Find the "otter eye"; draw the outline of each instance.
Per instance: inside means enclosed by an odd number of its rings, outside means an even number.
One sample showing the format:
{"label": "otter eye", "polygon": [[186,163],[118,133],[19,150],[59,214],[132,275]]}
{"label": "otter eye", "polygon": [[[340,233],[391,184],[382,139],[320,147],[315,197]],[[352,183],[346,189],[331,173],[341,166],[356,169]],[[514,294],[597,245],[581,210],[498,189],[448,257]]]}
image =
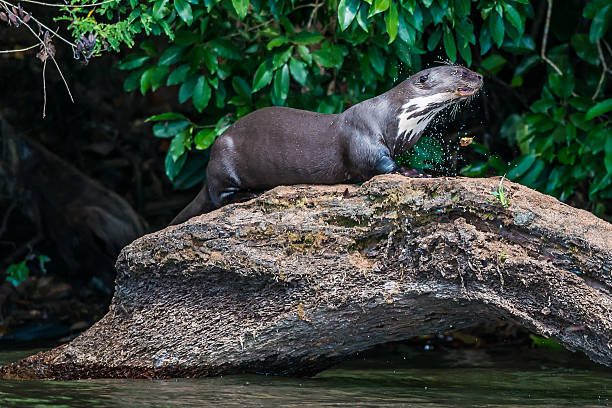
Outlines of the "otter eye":
{"label": "otter eye", "polygon": [[460,70],[456,69],[452,71],[451,74],[452,75],[454,76],[458,74],[459,71]]}
{"label": "otter eye", "polygon": [[429,76],[426,73],[425,75],[421,75],[419,78],[419,82],[421,83],[425,83],[428,79]]}

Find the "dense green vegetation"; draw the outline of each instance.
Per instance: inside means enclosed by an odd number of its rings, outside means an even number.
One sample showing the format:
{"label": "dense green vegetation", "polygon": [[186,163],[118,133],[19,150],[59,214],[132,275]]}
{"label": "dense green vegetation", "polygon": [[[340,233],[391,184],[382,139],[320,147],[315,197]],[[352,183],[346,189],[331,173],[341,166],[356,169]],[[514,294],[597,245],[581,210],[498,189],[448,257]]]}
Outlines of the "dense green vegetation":
{"label": "dense green vegetation", "polygon": [[[607,0],[531,2],[527,0],[368,0],[342,0],[338,2],[312,2],[244,0],[160,0],[148,2],[133,0],[126,2],[111,1],[94,9],[72,9],[67,17],[75,37],[94,31],[98,37],[95,53],[104,45],[117,50],[123,43],[136,49],[117,66],[129,73],[125,82],[125,91],[153,92],[162,87],[178,87],[178,101],[185,106],[182,113],[167,113],[152,117],[154,137],[171,138],[166,164],[167,174],[177,188],[187,188],[202,180],[207,155],[193,153],[207,149],[228,124],[255,109],[270,105],[281,105],[333,113],[386,90],[405,77],[440,58],[475,68],[488,76],[488,82],[501,83],[508,103],[503,108],[503,121],[487,123],[514,153],[495,154],[504,145],[472,144],[480,156],[461,171],[468,176],[507,173],[507,177],[565,200],[578,197],[578,201],[600,215],[608,211],[612,194],[612,139],[609,112],[612,108],[608,80],[611,73],[605,61],[612,59],[611,38],[612,6]],[[421,149],[432,160],[441,159],[441,143],[425,139],[420,143],[433,148]],[[138,41],[142,34],[168,36],[169,46],[159,47],[160,41]]]}
{"label": "dense green vegetation", "polygon": [[[110,49],[135,48],[117,67],[127,72],[125,91],[153,92],[163,87],[176,87],[182,113],[165,113],[152,117],[154,137],[171,139],[166,160],[167,175],[178,189],[191,187],[203,179],[208,147],[233,121],[258,108],[275,104],[333,113],[387,90],[410,74],[441,59],[473,67],[488,76],[488,81],[497,85],[504,106],[492,106],[498,115],[484,124],[503,144],[483,138],[472,145],[479,155],[460,171],[465,175],[507,174],[508,178],[566,200],[571,199],[603,216],[612,197],[612,140],[609,113],[612,109],[608,81],[611,71],[605,62],[612,58],[611,38],[612,6],[608,0],[541,0],[533,4],[528,0],[357,0],[301,2],[282,0],[206,0],[104,1],[92,7],[77,7],[86,2],[77,0],[56,19],[69,22],[79,56],[98,55]],[[443,159],[441,142],[424,137],[409,164],[422,168]],[[498,154],[512,147],[512,153]]]}

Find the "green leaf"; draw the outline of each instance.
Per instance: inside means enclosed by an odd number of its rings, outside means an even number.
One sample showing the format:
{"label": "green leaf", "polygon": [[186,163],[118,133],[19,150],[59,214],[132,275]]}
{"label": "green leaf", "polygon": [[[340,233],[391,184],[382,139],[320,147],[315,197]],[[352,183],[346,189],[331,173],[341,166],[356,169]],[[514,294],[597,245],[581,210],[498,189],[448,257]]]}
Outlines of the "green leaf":
{"label": "green leaf", "polygon": [[296,44],[305,45],[314,44],[318,43],[324,39],[324,36],[317,32],[303,31],[297,33],[293,39]]}
{"label": "green leaf", "polygon": [[239,95],[245,100],[250,102],[252,93],[251,87],[249,85],[244,79],[238,76],[232,76],[232,86],[235,91]]}
{"label": "green leaf", "polygon": [[40,268],[42,272],[46,274],[47,272],[45,264],[51,261],[51,257],[50,259],[48,256],[41,254],[37,256],[37,258],[39,262],[39,268]]}
{"label": "green leaf", "polygon": [[350,25],[354,19],[357,14],[360,4],[360,0],[340,0],[338,7],[338,20],[342,31],[346,30]]}
{"label": "green leaf", "polygon": [[146,91],[151,87],[151,81],[155,68],[150,68],[143,72],[143,73],[140,79],[140,88],[142,95],[145,95]]}
{"label": "green leaf", "polygon": [[483,24],[480,34],[479,38],[479,42],[481,51],[481,55],[483,55],[489,51],[491,47],[492,43],[490,32],[487,26]]}
{"label": "green leaf", "polygon": [[178,97],[179,103],[183,103],[187,101],[188,99],[192,97],[197,80],[197,77],[194,76],[182,84],[179,90],[179,94]]}
{"label": "green leaf", "polygon": [[293,46],[289,47],[289,48],[282,52],[275,53],[273,59],[273,69],[275,70],[277,69],[286,63],[289,59],[293,50]]}
{"label": "green leaf", "polygon": [[187,25],[191,25],[193,21],[193,17],[191,5],[185,0],[174,0],[174,5],[177,12],[180,17]]}
{"label": "green leaf", "polygon": [[416,40],[416,31],[414,27],[406,22],[405,13],[401,8],[400,10],[402,11],[399,16],[398,27],[398,34],[401,40],[407,44],[411,46],[415,44]]}
{"label": "green leaf", "polygon": [[239,19],[244,19],[248,11],[249,5],[249,0],[232,0],[232,4],[238,15]]}
{"label": "green leaf", "polygon": [[303,45],[299,45],[298,47],[298,51],[300,55],[301,59],[309,65],[313,64],[312,63],[312,55],[307,47]]}
{"label": "green leaf", "polygon": [[306,64],[292,57],[289,64],[291,76],[300,84],[303,86],[306,84],[308,74],[306,70]]}
{"label": "green leaf", "polygon": [[589,34],[589,38],[592,43],[596,42],[604,36],[612,22],[612,4],[608,4],[608,5],[602,8],[594,17],[591,25]]}
{"label": "green leaf", "polygon": [[587,34],[580,34],[576,33],[571,38],[571,44],[575,51],[578,56],[585,61],[593,65],[599,65],[600,63],[598,52],[595,44],[591,43]]}
{"label": "green leaf", "polygon": [[605,154],[604,165],[608,174],[612,174],[612,134],[606,138],[605,150]]}
{"label": "green leaf", "polygon": [[243,55],[239,49],[230,41],[222,39],[216,39],[209,42],[211,49],[216,53],[225,58],[230,59],[239,60],[243,59]]}
{"label": "green leaf", "polygon": [[289,68],[286,63],[282,68],[275,73],[274,80],[274,91],[276,95],[279,99],[282,104],[285,101],[288,95],[289,87]]}
{"label": "green leaf", "polygon": [[150,57],[145,55],[145,56],[137,54],[131,54],[126,58],[118,63],[117,68],[121,70],[130,70],[141,67],[146,61],[150,59]]}
{"label": "green leaf", "polygon": [[361,3],[361,7],[360,7],[356,17],[358,24],[364,32],[368,33],[369,32],[368,19],[369,10],[370,6],[369,5],[365,3]]}
{"label": "green leaf", "polygon": [[441,27],[437,27],[435,31],[429,36],[427,44],[427,50],[432,51],[437,47],[442,35],[442,31]]}
{"label": "green leaf", "polygon": [[173,159],[171,153],[169,149],[165,159],[165,163],[166,175],[172,182],[180,172],[184,165],[187,158],[187,154],[185,153],[179,157],[176,161]]}
{"label": "green leaf", "polygon": [[505,15],[506,19],[517,29],[519,33],[523,33],[524,27],[519,12],[509,3],[504,2],[503,5],[504,5]]}
{"label": "green leaf", "polygon": [[168,86],[180,84],[186,80],[187,76],[190,71],[190,67],[188,64],[184,64],[175,69],[168,77],[166,84]]}
{"label": "green leaf", "polygon": [[207,81],[205,76],[200,76],[197,80],[193,92],[193,104],[198,112],[202,112],[209,102],[211,95],[211,89]]}
{"label": "green leaf", "polygon": [[600,175],[600,179],[596,178],[590,185],[589,198],[593,198],[597,192],[601,191],[608,187],[612,182],[612,173],[604,173]]}
{"label": "green leaf", "polygon": [[285,36],[274,37],[271,41],[268,42],[267,47],[268,50],[272,50],[272,49],[290,42],[289,38]]}
{"label": "green leaf", "polygon": [[173,161],[176,162],[180,156],[185,153],[185,143],[187,135],[187,131],[182,131],[173,137],[170,143],[169,152],[171,156]]}
{"label": "green leaf", "polygon": [[163,83],[169,71],[169,67],[157,66],[152,73],[150,81],[152,91],[156,91]]}
{"label": "green leaf", "polygon": [[503,20],[500,15],[494,12],[489,15],[489,30],[491,34],[493,40],[498,47],[501,47],[504,37],[504,25]]}
{"label": "green leaf", "polygon": [[451,62],[456,62],[457,52],[455,40],[452,32],[450,28],[446,25],[444,25],[444,32],[443,41],[445,48],[446,53],[449,58]]}
{"label": "green leaf", "polygon": [[381,76],[385,75],[384,74],[386,62],[383,54],[379,48],[373,45],[368,48],[368,56],[371,64],[375,72]]}
{"label": "green leaf", "polygon": [[155,137],[162,138],[166,138],[173,137],[180,132],[184,130],[189,126],[189,122],[185,120],[179,120],[177,121],[166,121],[162,123],[156,123],[153,127],[153,133]]}
{"label": "green leaf", "polygon": [[[598,116],[606,113],[612,110],[612,98],[610,98],[598,103],[587,111],[585,118],[586,120],[590,120]],[[609,138],[612,139],[612,136]]]}
{"label": "green leaf", "polygon": [[494,54],[485,58],[481,63],[481,67],[490,72],[496,75],[503,67],[507,61],[505,58],[498,54]]}
{"label": "green leaf", "polygon": [[187,46],[181,45],[173,45],[165,50],[163,54],[161,55],[159,60],[158,65],[163,66],[167,66],[175,63],[181,60],[182,55]]}
{"label": "green leaf", "polygon": [[374,0],[374,7],[370,7],[370,17],[371,17],[381,12],[382,12],[386,11],[389,7],[390,3],[391,0]]}
{"label": "green leaf", "polygon": [[516,77],[518,76],[522,76],[528,72],[532,68],[537,65],[540,61],[540,57],[537,55],[531,55],[524,58],[516,67],[513,75]]}
{"label": "green leaf", "polygon": [[139,88],[140,86],[140,78],[143,72],[142,70],[138,70],[130,73],[124,82],[124,90],[128,92],[133,91]]}
{"label": "green leaf", "polygon": [[340,68],[343,63],[343,56],[340,47],[334,45],[330,45],[329,47],[318,50],[312,53],[315,61],[322,66],[326,68]]}
{"label": "green leaf", "polygon": [[535,155],[531,154],[519,158],[513,162],[512,169],[506,174],[506,178],[513,180],[517,179],[527,172],[536,160],[537,158]]}
{"label": "green leaf", "polygon": [[29,269],[26,264],[27,260],[23,260],[22,262],[15,264],[9,266],[6,271],[6,276],[7,274],[6,280],[10,282],[15,287],[16,287],[23,283],[27,278],[29,274]]}
{"label": "green leaf", "polygon": [[252,88],[252,92],[256,92],[266,86],[271,82],[272,78],[272,71],[271,67],[267,61],[263,61],[259,66],[255,73],[253,80]]}
{"label": "green leaf", "polygon": [[469,15],[471,6],[471,0],[455,0],[455,13],[460,17],[466,16]]}
{"label": "green leaf", "polygon": [[187,120],[187,118],[183,115],[178,113],[168,112],[166,113],[165,113],[148,117],[145,121],[146,122],[166,121],[171,120]]}
{"label": "green leaf", "polygon": [[551,73],[548,77],[548,82],[551,89],[555,94],[561,98],[566,99],[571,95],[574,89],[575,82],[573,75],[560,75],[556,73]]}
{"label": "green leaf", "polygon": [[468,67],[471,66],[472,62],[472,55],[471,48],[469,44],[463,40],[459,43],[458,47],[458,51]]}
{"label": "green leaf", "polygon": [[169,14],[171,10],[169,6],[169,0],[156,0],[153,6],[153,18],[157,20],[161,20]]}
{"label": "green leaf", "polygon": [[389,36],[389,43],[392,43],[395,39],[397,35],[398,31],[398,26],[399,22],[398,15],[398,10],[395,3],[391,2],[389,6],[389,11],[385,14],[384,19],[386,27],[386,30]]}
{"label": "green leaf", "polygon": [[204,150],[211,146],[215,140],[217,135],[216,134],[215,129],[205,129],[198,132],[195,137],[194,141],[196,148],[200,150]]}
{"label": "green leaf", "polygon": [[139,48],[145,51],[147,55],[152,57],[157,55],[157,46],[150,40],[145,40],[147,41],[143,41],[140,45]]}

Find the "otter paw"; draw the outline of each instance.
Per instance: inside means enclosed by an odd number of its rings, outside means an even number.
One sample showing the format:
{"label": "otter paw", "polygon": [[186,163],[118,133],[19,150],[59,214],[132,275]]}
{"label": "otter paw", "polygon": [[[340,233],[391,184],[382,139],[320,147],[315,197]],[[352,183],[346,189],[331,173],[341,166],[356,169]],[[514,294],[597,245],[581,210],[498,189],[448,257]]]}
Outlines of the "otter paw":
{"label": "otter paw", "polygon": [[399,173],[407,177],[416,178],[431,178],[432,176],[428,174],[420,172],[414,169],[409,169],[402,167],[401,166],[398,170]]}

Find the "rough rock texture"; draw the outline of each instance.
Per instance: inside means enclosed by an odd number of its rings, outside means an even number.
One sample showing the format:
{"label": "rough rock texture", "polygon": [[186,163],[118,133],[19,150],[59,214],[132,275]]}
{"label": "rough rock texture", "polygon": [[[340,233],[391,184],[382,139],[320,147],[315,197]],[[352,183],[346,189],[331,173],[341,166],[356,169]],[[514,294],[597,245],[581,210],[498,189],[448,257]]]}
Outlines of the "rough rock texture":
{"label": "rough rock texture", "polygon": [[0,369],[3,378],[57,378],[203,376],[234,372],[313,373],[342,358],[380,343],[469,326],[495,317],[514,321],[573,350],[581,350],[595,361],[612,367],[612,225],[551,198],[511,182],[504,182],[510,202],[508,209],[491,200],[500,179],[439,178],[435,179],[410,179],[399,176],[379,176],[360,186],[282,186],[246,203],[232,205],[141,238],[124,248],[116,264],[118,273],[116,291],[108,315],[72,342]]}

